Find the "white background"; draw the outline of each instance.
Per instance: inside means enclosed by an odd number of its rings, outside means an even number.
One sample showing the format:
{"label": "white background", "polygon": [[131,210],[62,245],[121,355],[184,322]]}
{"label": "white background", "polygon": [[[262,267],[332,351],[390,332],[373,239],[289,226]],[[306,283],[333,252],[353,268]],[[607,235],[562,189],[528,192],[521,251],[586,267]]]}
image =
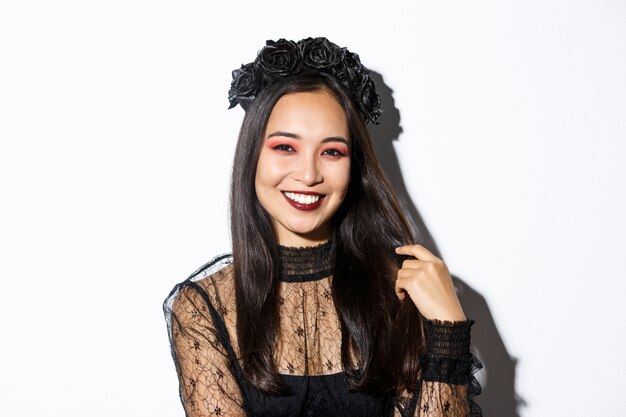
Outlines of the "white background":
{"label": "white background", "polygon": [[276,1],[34,1],[0,0],[0,294],[0,416],[182,416],[174,367],[169,352],[161,304],[171,287],[213,256],[230,250],[227,220],[228,181],[242,109],[226,110],[232,69],[251,61],[267,39],[323,36],[358,53],[366,65],[382,75],[395,100],[387,114],[399,114],[402,133],[393,144],[408,194],[453,275],[464,281],[475,294],[463,307],[483,319],[474,326],[473,339],[487,367],[480,375],[485,392],[477,398],[488,416],[514,416],[515,400],[507,385],[519,396],[519,417],[624,416],[626,249],[626,1],[318,1],[314,2]]}

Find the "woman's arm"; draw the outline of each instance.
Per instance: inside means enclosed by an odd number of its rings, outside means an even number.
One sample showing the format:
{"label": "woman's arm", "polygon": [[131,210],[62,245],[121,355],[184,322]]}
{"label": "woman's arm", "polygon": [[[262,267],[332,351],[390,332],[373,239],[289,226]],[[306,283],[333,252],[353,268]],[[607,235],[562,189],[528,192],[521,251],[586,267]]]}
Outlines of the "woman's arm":
{"label": "woman's arm", "polygon": [[470,329],[474,322],[470,320],[454,322],[434,320],[424,320],[424,326],[427,339],[427,350],[420,359],[420,372],[416,391],[405,391],[396,397],[394,417],[411,417],[415,416],[424,417],[481,417],[482,413],[479,406],[474,402],[473,397],[481,392],[481,388],[473,374],[483,366],[470,351]]}
{"label": "woman's arm", "polygon": [[197,288],[186,286],[179,291],[171,303],[171,308],[166,307],[166,315],[172,352],[178,375],[180,396],[187,417],[224,416],[245,416],[241,392],[231,367],[228,353],[223,345],[222,340],[209,312],[207,304]]}
{"label": "woman's arm", "polygon": [[401,301],[408,295],[424,319],[424,333],[426,337],[426,351],[420,358],[420,373],[416,390],[412,393],[405,392],[399,396],[396,405],[396,416],[448,416],[452,417],[481,416],[481,410],[472,400],[473,396],[479,394],[481,389],[473,374],[483,366],[470,352],[470,331],[473,321],[466,319],[459,301],[449,272],[444,262],[420,244],[403,246],[396,249],[396,254],[408,256],[398,271],[396,283],[396,292]]}

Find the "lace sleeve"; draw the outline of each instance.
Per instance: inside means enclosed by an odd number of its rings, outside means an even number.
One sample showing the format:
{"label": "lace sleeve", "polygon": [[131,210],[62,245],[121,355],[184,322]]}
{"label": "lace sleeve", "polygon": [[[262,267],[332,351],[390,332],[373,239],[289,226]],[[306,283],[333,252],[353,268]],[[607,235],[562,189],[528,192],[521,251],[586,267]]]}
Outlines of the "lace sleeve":
{"label": "lace sleeve", "polygon": [[424,320],[424,326],[427,339],[427,350],[420,359],[420,372],[417,390],[412,392],[404,391],[393,400],[396,406],[394,416],[411,417],[482,417],[482,412],[480,408],[474,401],[474,396],[480,394],[481,388],[474,375],[483,366],[480,362],[470,351],[470,330],[474,320],[455,322],[432,320]]}
{"label": "lace sleeve", "polygon": [[219,329],[215,326],[207,300],[199,287],[192,284],[183,287],[168,298],[164,307],[167,321],[172,354],[178,375],[180,396],[187,417],[226,416],[245,416],[241,392],[232,369],[228,353],[222,342]]}

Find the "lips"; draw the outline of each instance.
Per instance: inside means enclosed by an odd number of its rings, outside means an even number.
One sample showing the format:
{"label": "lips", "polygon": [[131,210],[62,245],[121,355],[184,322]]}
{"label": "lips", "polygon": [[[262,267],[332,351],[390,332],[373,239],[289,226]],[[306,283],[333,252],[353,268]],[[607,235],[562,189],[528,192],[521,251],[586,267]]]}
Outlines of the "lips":
{"label": "lips", "polygon": [[309,211],[314,210],[321,205],[324,200],[326,195],[314,192],[288,191],[283,191],[282,193],[286,200],[295,208],[302,211]]}

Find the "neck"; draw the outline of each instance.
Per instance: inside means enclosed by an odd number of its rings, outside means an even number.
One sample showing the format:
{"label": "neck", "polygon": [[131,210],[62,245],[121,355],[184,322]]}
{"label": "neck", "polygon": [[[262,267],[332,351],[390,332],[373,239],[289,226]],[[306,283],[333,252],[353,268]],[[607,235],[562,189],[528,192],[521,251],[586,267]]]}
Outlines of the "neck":
{"label": "neck", "polygon": [[334,246],[332,241],[329,241],[315,246],[299,247],[291,247],[279,246],[277,251],[279,268],[280,268],[279,280],[291,282],[300,281],[312,281],[328,277],[333,273],[335,256]]}
{"label": "neck", "polygon": [[319,245],[329,241],[331,233],[329,225],[327,226],[306,234],[298,234],[291,232],[287,232],[280,229],[276,229],[276,240],[279,245],[286,247],[309,247]]}

